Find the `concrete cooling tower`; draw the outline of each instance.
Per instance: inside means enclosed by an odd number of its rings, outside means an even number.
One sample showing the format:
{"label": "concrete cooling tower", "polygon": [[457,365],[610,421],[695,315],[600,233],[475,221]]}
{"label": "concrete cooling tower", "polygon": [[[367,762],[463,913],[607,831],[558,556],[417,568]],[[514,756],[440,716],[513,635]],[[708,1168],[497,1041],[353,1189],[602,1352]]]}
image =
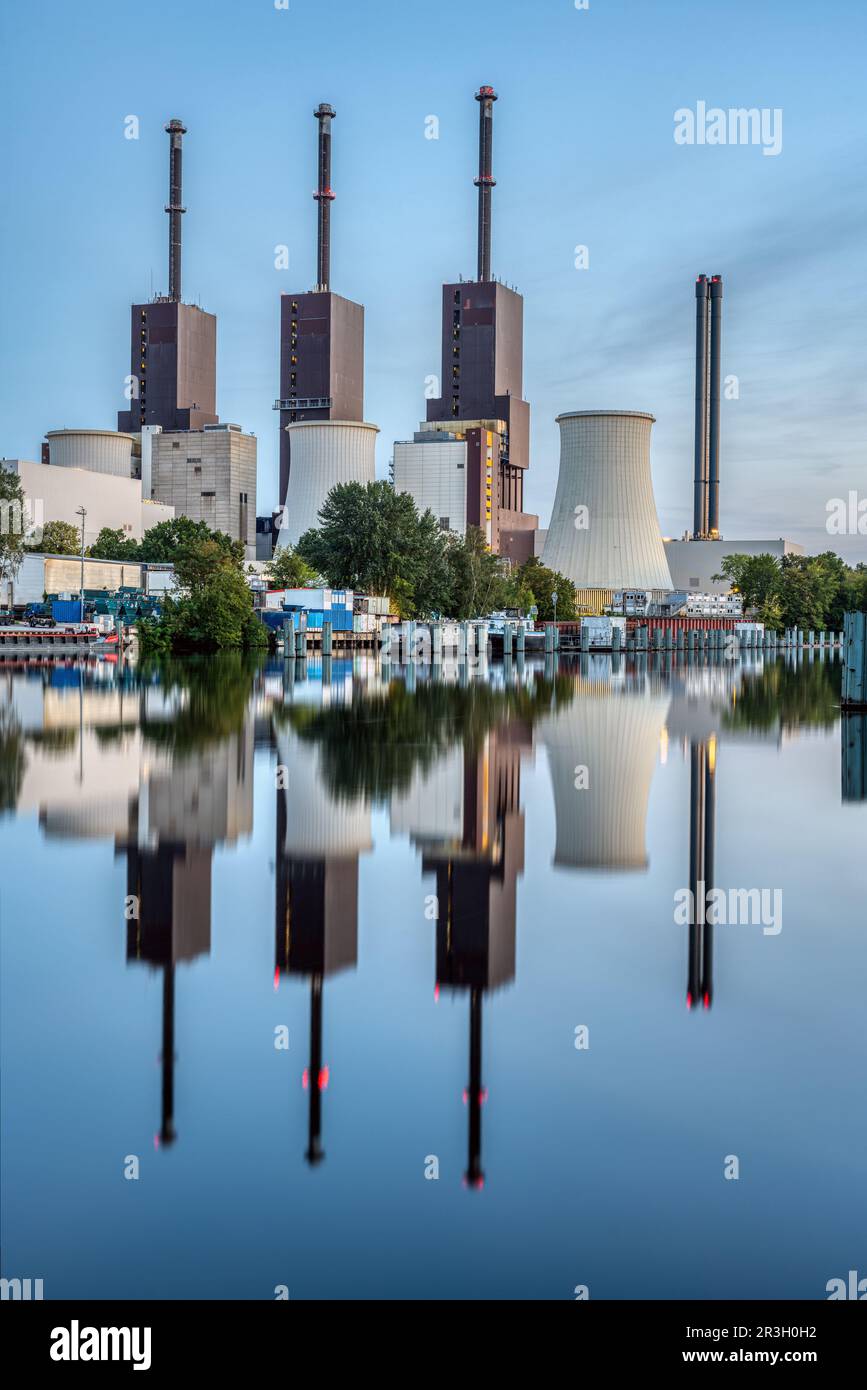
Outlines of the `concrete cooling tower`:
{"label": "concrete cooling tower", "polygon": [[650,435],[654,417],[648,413],[627,411],[582,411],[565,413],[556,418],[561,430],[561,460],[553,511],[543,554],[543,564],[566,575],[580,591],[625,589],[669,590],[673,587],[659,527],[650,471]]}
{"label": "concrete cooling tower", "polygon": [[[563,711],[541,722],[536,733],[547,752],[553,789],[556,819],[555,865],[564,868],[619,871],[641,870],[647,867],[646,822],[649,798],[662,733],[669,708],[669,692],[651,689],[631,691],[613,689],[605,682],[578,682],[576,696]],[[587,767],[588,785],[576,788],[578,767]]]}
{"label": "concrete cooling tower", "polygon": [[319,526],[318,513],[334,485],[355,482],[365,485],[375,480],[375,444],[378,427],[368,423],[323,420],[294,423],[285,428],[290,438],[291,462],[284,517],[279,531],[277,548],[294,547],[306,530]]}

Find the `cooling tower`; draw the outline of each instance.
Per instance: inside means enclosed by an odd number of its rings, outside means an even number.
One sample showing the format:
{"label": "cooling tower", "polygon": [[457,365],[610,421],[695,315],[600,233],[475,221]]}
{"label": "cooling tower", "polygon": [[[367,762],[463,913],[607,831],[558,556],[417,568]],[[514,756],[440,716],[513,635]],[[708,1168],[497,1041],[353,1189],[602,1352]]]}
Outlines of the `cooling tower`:
{"label": "cooling tower", "polygon": [[357,482],[364,485],[375,480],[375,444],[378,426],[359,422],[321,420],[294,423],[285,427],[291,441],[291,463],[284,517],[278,535],[278,550],[295,545],[306,531],[319,525],[318,513],[331,489],[338,484]]}
{"label": "cooling tower", "polygon": [[[536,736],[546,749],[553,787],[556,818],[556,849],[553,863],[558,867],[618,871],[644,870],[647,866],[646,827],[648,804],[661,736],[670,704],[667,690],[629,691],[613,689],[606,682],[578,681],[575,697],[562,712],[539,723]],[[587,767],[587,784],[575,787],[580,767]]]}
{"label": "cooling tower", "polygon": [[543,564],[568,576],[579,590],[636,588],[669,590],[673,587],[660,532],[650,473],[650,436],[655,417],[647,413],[626,411],[578,411],[557,416],[561,434],[560,468],[551,521],[543,554]]}

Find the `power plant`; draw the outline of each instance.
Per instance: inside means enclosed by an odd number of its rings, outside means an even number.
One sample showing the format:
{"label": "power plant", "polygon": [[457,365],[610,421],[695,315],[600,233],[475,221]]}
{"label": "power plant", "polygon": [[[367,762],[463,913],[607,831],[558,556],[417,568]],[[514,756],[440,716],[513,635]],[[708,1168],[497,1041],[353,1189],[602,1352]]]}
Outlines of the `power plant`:
{"label": "power plant", "polygon": [[286,428],[297,423],[316,421],[363,422],[364,364],[364,307],[333,292],[330,287],[331,269],[331,205],[336,196],[331,186],[331,127],[337,113],[331,105],[322,102],[313,114],[318,124],[318,183],[314,198],[318,207],[317,280],[314,290],[282,295],[280,310],[280,396],[274,404],[280,419],[279,503],[291,511],[295,494],[289,490],[293,436]]}
{"label": "power plant", "polygon": [[532,556],[538,517],[524,513],[524,476],[529,464],[529,406],[523,398],[523,297],[491,276],[492,191],[496,183],[492,173],[494,88],[484,85],[474,96],[479,105],[479,170],[474,182],[478,189],[478,279],[443,285],[440,395],[427,402],[427,418],[412,440],[395,445],[395,487],[410,494],[423,510],[446,485],[436,477],[439,455],[430,451],[431,444],[454,442],[465,446],[456,467],[462,472],[466,495],[445,512],[435,511],[444,529],[465,530],[468,525],[482,529],[489,549],[518,563]]}
{"label": "power plant", "polygon": [[182,140],[187,128],[175,117],[165,127],[169,140],[169,201],[165,209],[169,217],[169,294],[156,296],[151,302],[131,305],[130,407],[118,413],[118,431],[137,435],[144,426],[158,426],[166,430],[195,430],[218,422],[216,407],[216,317],[191,304],[181,302],[182,269],[181,218],[186,211],[182,197]]}

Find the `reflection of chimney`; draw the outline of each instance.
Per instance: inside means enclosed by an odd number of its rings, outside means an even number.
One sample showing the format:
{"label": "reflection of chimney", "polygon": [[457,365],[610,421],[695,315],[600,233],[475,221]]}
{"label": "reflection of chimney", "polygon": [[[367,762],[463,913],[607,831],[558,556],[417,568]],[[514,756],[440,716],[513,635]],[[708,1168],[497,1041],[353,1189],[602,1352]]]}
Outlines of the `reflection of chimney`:
{"label": "reflection of chimney", "polygon": [[190,961],[210,951],[211,883],[211,849],[167,842],[150,850],[131,843],[125,846],[127,861],[127,896],[137,901],[137,915],[127,921],[127,963],[140,962],[163,969],[161,1070],[162,1080],[160,1130],[156,1141],[160,1147],[169,1147],[177,1138],[174,1119],[175,1028],[175,965],[180,961]]}
{"label": "reflection of chimney", "polygon": [[[290,779],[293,790],[291,801],[286,787],[277,790],[276,843],[277,848],[275,946],[276,983],[283,973],[310,977],[311,997],[309,1062],[304,1074],[304,1085],[308,1092],[308,1142],[304,1157],[312,1167],[324,1161],[322,1142],[323,1107],[322,1094],[328,1083],[328,1067],[323,1064],[323,1027],[324,978],[357,965],[358,898],[358,854],[353,852],[353,835],[343,835],[346,854],[312,855],[317,842],[325,849],[348,828],[344,825],[335,826],[329,816],[316,814],[310,797],[305,802],[306,824],[297,813],[298,780]],[[293,847],[304,847],[306,853],[293,852]]]}
{"label": "reflection of chimney", "polygon": [[317,290],[328,290],[330,281],[330,204],[336,196],[331,188],[331,122],[337,113],[328,103],[321,103],[314,113],[319,124],[318,147],[318,185],[314,197],[318,204]]}
{"label": "reflection of chimney", "polygon": [[492,175],[493,104],[498,98],[492,87],[483,85],[475,96],[480,105],[479,174],[474,181],[479,190],[478,245],[478,280],[483,283],[491,280],[491,252],[492,230],[491,194],[496,182]]}
{"label": "reflection of chimney", "polygon": [[689,950],[687,1007],[693,1009],[700,1000],[707,1010],[713,1002],[713,925],[706,921],[707,894],[714,888],[715,858],[715,781],[716,741],[712,737],[709,743],[694,741],[690,748],[690,887],[693,910],[689,926]]}
{"label": "reflection of chimney", "polygon": [[174,1143],[176,1136],[174,1121],[174,1063],[175,1059],[174,1042],[175,1021],[174,1016],[174,966],[166,965],[163,969],[163,1007],[161,1064],[162,1068],[161,1127],[159,1138],[161,1146],[166,1147]]}
{"label": "reflection of chimney", "polygon": [[468,1135],[468,1165],[465,1177],[468,1187],[481,1190],[484,1184],[484,1175],[481,1165],[482,1131],[481,1122],[481,1110],[484,1099],[482,1077],[482,1019],[483,991],[474,988],[471,992],[470,1009],[469,1077],[467,1100],[469,1114]]}
{"label": "reflection of chimney", "polygon": [[311,981],[310,1056],[308,1071],[309,1111],[308,1144],[305,1156],[311,1167],[323,1161],[325,1156],[321,1142],[322,1116],[322,1091],[326,1082],[322,1059],[323,1023],[323,976],[314,974]]}

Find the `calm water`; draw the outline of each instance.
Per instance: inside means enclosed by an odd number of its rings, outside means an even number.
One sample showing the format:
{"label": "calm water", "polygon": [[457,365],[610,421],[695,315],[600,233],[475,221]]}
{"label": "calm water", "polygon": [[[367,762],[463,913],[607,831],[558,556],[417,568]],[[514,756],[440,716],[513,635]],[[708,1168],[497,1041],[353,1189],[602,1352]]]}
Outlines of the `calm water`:
{"label": "calm water", "polygon": [[[827,1280],[867,1266],[864,998],[867,994],[865,721],[839,718],[839,666],[816,660],[667,669],[608,658],[477,674],[382,671],[368,662],[250,670],[231,660],[120,674],[114,665],[0,665],[0,863],[2,867],[3,1275],[44,1279],[46,1298],[270,1298],[284,1284],[292,1298],[570,1298],[580,1283],[596,1298],[824,1298]],[[675,893],[690,886],[691,873],[716,887],[779,890],[781,910],[769,931],[759,921],[693,928],[675,923]],[[729,1155],[739,1160],[738,1180],[723,1177]]]}

